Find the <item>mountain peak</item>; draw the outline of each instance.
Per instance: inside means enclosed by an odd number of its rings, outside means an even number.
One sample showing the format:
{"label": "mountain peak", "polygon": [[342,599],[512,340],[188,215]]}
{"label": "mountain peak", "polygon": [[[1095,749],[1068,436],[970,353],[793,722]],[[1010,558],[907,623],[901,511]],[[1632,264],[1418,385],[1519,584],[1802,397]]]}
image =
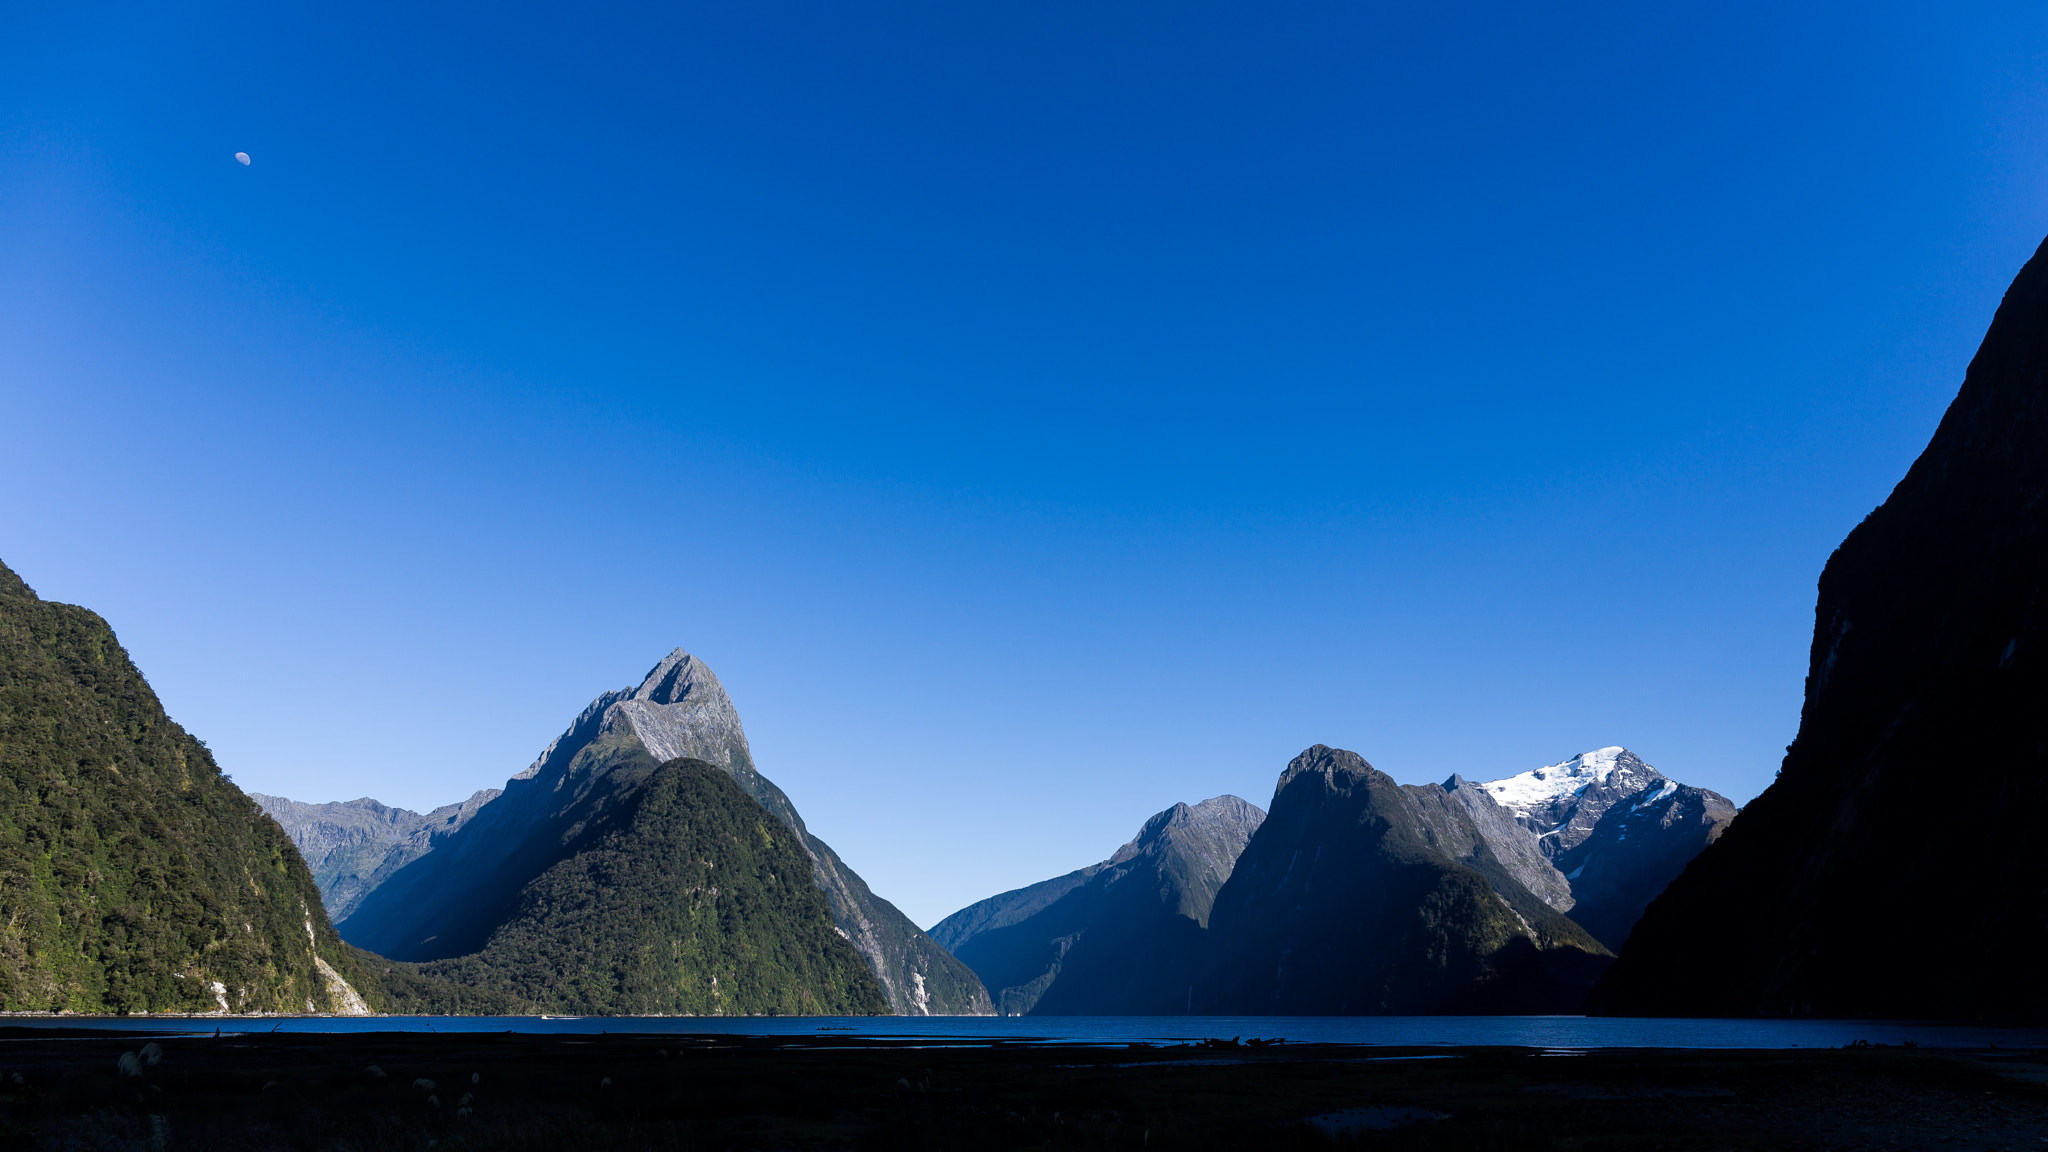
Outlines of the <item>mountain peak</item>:
{"label": "mountain peak", "polygon": [[678,646],[652,668],[639,686],[628,693],[626,698],[661,705],[705,702],[730,704],[722,685],[714,673],[700,660]]}
{"label": "mountain peak", "polygon": [[668,768],[676,760],[699,760],[722,772],[801,843],[836,929],[873,968],[893,1009],[904,1014],[989,1012],[987,995],[971,972],[867,886],[824,842],[810,835],[789,797],[755,768],[737,709],[720,680],[704,662],[678,646],[655,664],[637,686],[608,691],[595,698],[503,793],[428,813],[435,829],[474,809],[476,819],[462,822],[460,833],[371,892],[348,920],[352,939],[397,958],[441,961],[483,950],[517,908],[522,886],[538,882],[538,872],[562,864],[562,849],[605,811],[622,811],[650,780],[677,778]]}
{"label": "mountain peak", "polygon": [[1134,837],[1102,864],[1106,867],[1124,863],[1145,852],[1162,850],[1164,846],[1203,842],[1200,837],[1219,837],[1236,845],[1227,861],[1220,866],[1225,877],[1236,853],[1264,819],[1264,811],[1248,801],[1234,795],[1225,794],[1190,805],[1180,802],[1150,817]]}
{"label": "mountain peak", "polygon": [[1491,798],[1519,818],[1529,817],[1536,811],[1583,792],[1589,787],[1607,784],[1618,775],[1627,778],[1639,777],[1644,785],[1662,774],[1622,746],[1609,746],[1578,754],[1563,761],[1512,776],[1485,782],[1481,786]]}
{"label": "mountain peak", "polygon": [[1264,819],[1264,811],[1249,801],[1234,795],[1226,794],[1202,801],[1188,810],[1193,819],[1205,822],[1224,821],[1238,823],[1248,822],[1255,825]]}
{"label": "mountain peak", "polygon": [[703,759],[735,774],[752,771],[751,756],[737,710],[714,672],[702,661],[678,646],[652,668],[639,686],[625,693],[612,708],[628,720],[633,730],[658,762],[683,757]]}
{"label": "mountain peak", "polygon": [[1311,1014],[1569,1011],[1575,1004],[1574,991],[1606,963],[1606,950],[1497,864],[1460,799],[1433,785],[1403,788],[1356,753],[1318,745],[1305,750],[1284,771],[1267,818],[1251,838],[1212,905],[1209,927],[1216,945],[1212,963],[1190,994],[1189,1011]]}
{"label": "mountain peak", "polygon": [[1225,794],[1196,804],[1176,803],[1148,818],[1135,837],[1104,862],[984,900],[958,911],[933,927],[931,934],[979,974],[1005,1014],[1147,1014],[1183,1010],[1212,905],[1265,812],[1242,798]]}
{"label": "mountain peak", "polygon": [[1326,791],[1348,792],[1362,781],[1368,781],[1378,773],[1369,762],[1355,752],[1318,744],[1310,747],[1294,758],[1283,772],[1276,787],[1275,798],[1299,777],[1311,774],[1322,776]]}

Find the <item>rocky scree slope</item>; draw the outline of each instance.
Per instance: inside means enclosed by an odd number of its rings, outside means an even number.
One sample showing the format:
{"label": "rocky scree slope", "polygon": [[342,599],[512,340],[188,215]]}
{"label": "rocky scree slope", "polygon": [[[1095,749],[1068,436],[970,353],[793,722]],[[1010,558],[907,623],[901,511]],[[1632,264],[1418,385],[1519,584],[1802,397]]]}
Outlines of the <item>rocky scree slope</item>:
{"label": "rocky scree slope", "polygon": [[1265,817],[1261,809],[1235,796],[1220,796],[1192,806],[1181,803],[1150,818],[1134,838],[1105,861],[1049,881],[990,898],[953,914],[932,929],[932,936],[975,970],[1005,1015],[1163,1014],[1187,1011],[1187,992],[1203,953],[1210,910],[1242,850]]}
{"label": "rocky scree slope", "polygon": [[1293,760],[1279,780],[1268,817],[1253,835],[1211,908],[1211,961],[1189,995],[1195,1012],[1241,1014],[1374,1014],[1574,1011],[1609,956],[1608,949],[1519,883],[1494,856],[1460,802],[1440,788],[1405,789],[1352,752],[1315,745]]}
{"label": "rocky scree slope", "polygon": [[528,769],[507,782],[502,795],[481,806],[460,829],[370,891],[339,927],[347,939],[363,948],[402,960],[440,960],[477,953],[519,912],[525,887],[567,857],[566,843],[628,798],[665,762],[688,758],[713,765],[799,839],[837,929],[870,964],[893,1011],[905,1014],[985,1014],[992,1011],[987,995],[973,973],[867,886],[825,843],[810,834],[786,795],[755,768],[738,715],[717,677],[700,661],[678,648],[656,665],[637,687],[608,692],[595,699]]}
{"label": "rocky scree slope", "polygon": [[424,814],[387,806],[368,797],[351,801],[313,804],[257,793],[249,794],[287,832],[310,867],[330,916],[338,921],[350,915],[365,895],[409,862],[424,855],[456,831],[486,803],[500,794],[500,789],[484,789],[459,804],[446,805]]}
{"label": "rocky scree slope", "polygon": [[221,772],[208,748],[172,721],[103,618],[83,608],[42,600],[8,567],[0,564],[0,1007],[10,1011],[141,1012],[368,1012],[357,959],[331,928],[312,876],[288,836]]}
{"label": "rocky scree slope", "polygon": [[2012,283],[1958,392],[1926,448],[1887,499],[1847,536],[1821,573],[1801,726],[1774,783],[1652,903],[1592,1001],[1593,1010],[1613,1014],[1815,1014],[1838,1016],[2048,1018],[2048,982],[2040,979],[2048,929],[2048,689],[2048,244],[2042,245]]}

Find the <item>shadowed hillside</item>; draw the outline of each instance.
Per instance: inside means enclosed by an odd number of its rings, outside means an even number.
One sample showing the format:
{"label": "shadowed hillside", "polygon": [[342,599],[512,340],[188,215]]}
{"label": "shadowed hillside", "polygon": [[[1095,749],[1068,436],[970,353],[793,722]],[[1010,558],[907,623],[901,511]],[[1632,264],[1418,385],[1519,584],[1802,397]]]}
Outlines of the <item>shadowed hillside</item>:
{"label": "shadowed hillside", "polygon": [[1137,836],[1106,861],[1064,876],[978,902],[935,926],[932,933],[980,975],[1005,1014],[1163,1014],[1186,1011],[1189,986],[1208,946],[1205,930],[1213,903],[1264,812],[1236,796],[1221,796],[1194,806],[1179,804],[1150,818]]}
{"label": "shadowed hillside", "polygon": [[[1351,752],[1316,745],[1298,756],[1281,776],[1267,819],[1255,832],[1214,904],[1209,927],[1216,960],[1191,997],[1195,1012],[1243,1014],[1422,1014],[1446,1012],[1574,1012],[1609,953],[1580,927],[1545,904],[1500,865],[1461,807],[1439,799],[1443,790],[1407,790]],[[1443,846],[1454,842],[1472,863],[1460,863]]]}
{"label": "shadowed hillside", "polygon": [[1606,1014],[1777,1014],[2048,1017],[2048,985],[2039,976],[2048,948],[2048,834],[2040,817],[2048,797],[2048,252],[2044,244],[2011,285],[1956,397],[1927,447],[1886,501],[1849,535],[1822,571],[1801,726],[1777,777],[1649,908],[1592,1003]]}

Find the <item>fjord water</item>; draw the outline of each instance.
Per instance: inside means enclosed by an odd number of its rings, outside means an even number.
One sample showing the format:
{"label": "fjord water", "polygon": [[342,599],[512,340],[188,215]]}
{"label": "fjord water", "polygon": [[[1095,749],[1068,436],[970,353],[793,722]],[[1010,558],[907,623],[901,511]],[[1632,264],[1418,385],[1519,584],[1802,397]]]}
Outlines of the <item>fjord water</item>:
{"label": "fjord water", "polygon": [[947,1045],[1001,1040],[1020,1043],[1169,1044],[1213,1038],[1281,1038],[1290,1042],[1393,1046],[1497,1046],[1568,1049],[1607,1048],[1772,1049],[1843,1047],[1861,1042],[1894,1045],[1910,1041],[1924,1048],[2048,1048],[2048,1028],[2009,1028],[1907,1021],[1763,1018],[1674,1019],[1566,1016],[1313,1016],[831,1017],[809,1016],[755,1017],[612,1016],[604,1017],[408,1016],[290,1016],[232,1017],[60,1016],[7,1018],[7,1026],[110,1029],[219,1034],[412,1032],[566,1034],[618,1033],[909,1039]]}

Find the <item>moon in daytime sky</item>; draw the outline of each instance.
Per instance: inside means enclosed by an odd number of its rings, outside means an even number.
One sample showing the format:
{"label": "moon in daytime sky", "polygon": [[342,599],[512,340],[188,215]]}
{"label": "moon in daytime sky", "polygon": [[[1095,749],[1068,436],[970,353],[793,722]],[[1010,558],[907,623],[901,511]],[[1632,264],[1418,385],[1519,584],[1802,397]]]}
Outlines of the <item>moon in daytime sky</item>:
{"label": "moon in daytime sky", "polygon": [[244,166],[248,166],[251,162],[250,156],[245,152],[238,152],[235,155],[235,159]]}

